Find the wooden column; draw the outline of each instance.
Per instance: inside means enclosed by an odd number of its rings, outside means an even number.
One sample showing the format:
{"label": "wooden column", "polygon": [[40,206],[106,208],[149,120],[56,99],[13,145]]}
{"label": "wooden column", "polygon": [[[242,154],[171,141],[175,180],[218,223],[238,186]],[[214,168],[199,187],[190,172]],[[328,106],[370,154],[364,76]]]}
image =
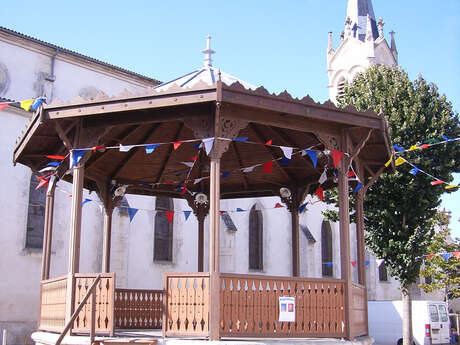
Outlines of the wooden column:
{"label": "wooden column", "polygon": [[291,218],[292,228],[291,230],[292,234],[292,276],[297,278],[300,274],[299,270],[300,264],[299,241],[299,216],[298,207],[294,207],[294,208],[290,210],[291,214]]}
{"label": "wooden column", "polygon": [[105,201],[104,203],[104,212],[103,235],[103,245],[102,268],[102,272],[106,273],[110,273],[110,265],[111,243],[112,219],[113,212],[113,208],[110,202],[109,206]]}
{"label": "wooden column", "polygon": [[198,252],[197,250],[198,259],[197,257],[198,262],[197,264],[198,268],[198,272],[203,272],[204,270],[204,225],[205,215],[201,216],[202,215],[198,216]]}
{"label": "wooden column", "polygon": [[55,189],[57,181],[56,177],[52,176],[49,182],[46,194],[45,219],[44,230],[43,250],[42,261],[42,268],[41,279],[45,280],[49,279],[50,275],[51,252],[52,240],[53,217],[54,213],[54,203]]}
{"label": "wooden column", "polygon": [[[346,289],[345,312],[346,317],[345,322],[346,338],[350,339],[352,335],[351,329],[351,320],[352,288],[352,281],[350,265],[350,228],[349,205],[349,186],[347,173],[348,173],[350,158],[344,155],[340,163],[338,173],[338,187],[339,209],[340,241],[341,265],[341,277],[345,282]],[[347,145],[347,135],[342,135],[342,146],[346,151]]]}
{"label": "wooden column", "polygon": [[[357,247],[358,269],[358,282],[362,285],[366,286],[365,263],[365,247],[364,224],[364,209],[363,205],[364,197],[364,188],[361,188],[358,192],[356,196],[356,219],[357,241]],[[363,170],[358,163],[357,170],[360,178],[363,178]]]}

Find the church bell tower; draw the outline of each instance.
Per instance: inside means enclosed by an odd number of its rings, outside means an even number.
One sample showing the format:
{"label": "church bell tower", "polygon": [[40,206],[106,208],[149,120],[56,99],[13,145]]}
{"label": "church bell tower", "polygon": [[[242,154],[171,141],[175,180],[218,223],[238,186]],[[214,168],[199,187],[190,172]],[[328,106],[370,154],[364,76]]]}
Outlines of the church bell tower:
{"label": "church bell tower", "polygon": [[344,30],[340,36],[341,42],[335,51],[333,45],[332,32],[329,32],[327,52],[327,69],[329,80],[329,97],[332,102],[336,103],[342,94],[344,85],[348,82],[351,82],[357,74],[364,71],[373,64],[381,64],[391,66],[398,64],[398,54],[394,38],[394,31],[390,32],[391,38],[390,45],[384,36],[383,28],[385,24],[381,18],[376,21],[371,0],[348,0],[347,12]]}

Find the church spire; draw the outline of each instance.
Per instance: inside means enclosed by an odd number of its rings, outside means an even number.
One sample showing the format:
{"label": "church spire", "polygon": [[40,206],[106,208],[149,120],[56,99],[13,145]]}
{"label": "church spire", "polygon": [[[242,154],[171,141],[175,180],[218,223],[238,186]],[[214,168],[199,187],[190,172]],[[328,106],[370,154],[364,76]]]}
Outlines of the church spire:
{"label": "church spire", "polygon": [[[350,18],[352,31],[352,35],[362,41],[365,41],[367,31],[370,29],[372,36],[373,40],[377,39],[379,35],[378,34],[377,26],[372,4],[371,0],[348,0],[347,13],[347,18]],[[368,28],[367,29],[368,23],[367,17],[369,16],[370,22],[370,28]]]}

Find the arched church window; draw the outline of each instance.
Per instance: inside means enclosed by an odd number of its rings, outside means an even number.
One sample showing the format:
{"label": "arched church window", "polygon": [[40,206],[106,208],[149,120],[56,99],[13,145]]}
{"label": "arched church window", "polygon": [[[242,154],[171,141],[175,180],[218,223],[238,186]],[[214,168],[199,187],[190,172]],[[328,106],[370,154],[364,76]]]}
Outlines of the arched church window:
{"label": "arched church window", "polygon": [[37,189],[36,188],[39,182],[35,175],[32,175],[30,181],[29,201],[28,208],[27,226],[25,246],[27,248],[42,248],[43,246],[44,223],[45,219],[46,188],[44,187]]}
{"label": "arched church window", "polygon": [[250,209],[249,220],[249,269],[263,270],[263,216],[261,211],[256,209],[256,204]]}
{"label": "arched church window", "polygon": [[321,230],[321,242],[322,264],[322,276],[333,276],[333,254],[332,235],[332,231],[331,227],[330,222],[323,220]]}
{"label": "arched church window", "polygon": [[[154,231],[154,260],[168,261],[172,261],[173,237],[173,224],[169,222],[164,212],[156,212],[155,218]],[[172,211],[174,208],[173,199],[169,198],[156,197],[155,208],[158,211]]]}
{"label": "arched church window", "polygon": [[341,77],[339,80],[338,84],[337,82],[337,100],[342,99],[344,96],[344,90],[346,83],[346,81],[344,77]]}
{"label": "arched church window", "polygon": [[388,281],[388,275],[386,266],[384,262],[382,262],[379,266],[379,281]]}

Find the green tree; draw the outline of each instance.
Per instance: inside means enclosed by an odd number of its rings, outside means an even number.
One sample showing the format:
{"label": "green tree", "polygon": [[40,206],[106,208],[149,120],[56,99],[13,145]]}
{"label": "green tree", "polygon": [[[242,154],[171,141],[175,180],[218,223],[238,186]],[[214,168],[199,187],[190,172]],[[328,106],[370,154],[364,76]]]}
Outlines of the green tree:
{"label": "green tree", "polygon": [[449,218],[445,213],[440,211],[438,225],[441,230],[436,233],[428,247],[427,253],[432,255],[425,258],[425,262],[421,270],[421,276],[426,278],[424,283],[418,285],[427,293],[441,290],[444,293],[446,304],[452,299],[460,297],[460,259],[451,253],[460,253],[460,243],[446,240],[450,237],[450,231],[448,228]]}
{"label": "green tree", "polygon": [[[408,172],[413,168],[407,163],[398,167],[396,172],[383,174],[376,183],[368,189],[365,199],[366,244],[379,258],[383,259],[390,274],[400,281],[402,294],[404,315],[403,322],[404,344],[412,344],[409,288],[419,276],[422,262],[421,258],[426,252],[434,232],[434,217],[440,202],[441,195],[446,192],[443,185],[431,186],[430,181],[434,180],[419,172],[414,176]],[[393,144],[408,149],[414,144],[425,143],[434,143],[441,140],[443,136],[450,138],[458,138],[460,131],[458,113],[454,111],[444,95],[440,95],[435,84],[427,83],[420,75],[414,82],[410,81],[406,72],[397,67],[378,66],[374,65],[363,73],[356,76],[352,83],[344,88],[344,96],[340,100],[340,105],[353,105],[359,110],[373,109],[377,114],[382,110],[388,122]],[[400,155],[419,168],[446,182],[451,182],[453,178],[452,174],[460,170],[460,151],[458,142],[430,146],[426,149],[406,152]]]}

